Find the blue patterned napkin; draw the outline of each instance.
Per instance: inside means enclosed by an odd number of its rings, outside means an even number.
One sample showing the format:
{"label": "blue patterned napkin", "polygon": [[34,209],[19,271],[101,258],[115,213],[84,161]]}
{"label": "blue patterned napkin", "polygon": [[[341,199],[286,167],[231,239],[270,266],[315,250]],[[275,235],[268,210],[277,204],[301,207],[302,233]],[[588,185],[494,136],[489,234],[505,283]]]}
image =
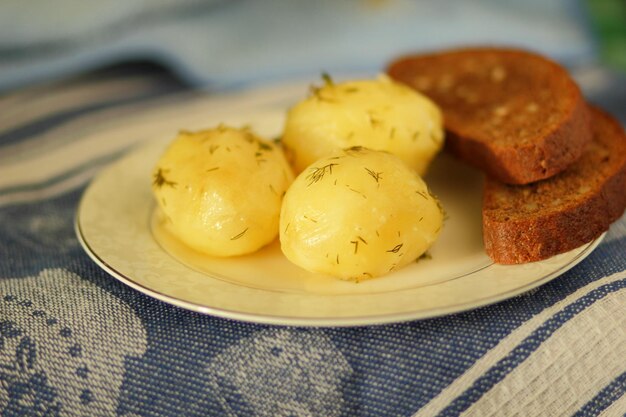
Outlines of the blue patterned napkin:
{"label": "blue patterned napkin", "polygon": [[[568,416],[623,415],[626,401],[626,217],[615,223],[601,245],[578,266],[535,291],[498,304],[449,317],[391,325],[356,328],[286,328],[236,322],[189,312],[149,298],[121,284],[99,269],[82,251],[74,235],[73,220],[86,180],[142,138],[140,134],[125,136],[115,129],[165,107],[176,106],[176,98],[160,97],[173,87],[162,75],[106,74],[54,87],[31,88],[0,98],[0,106],[11,111],[0,128],[0,411],[5,416],[427,416]],[[254,100],[253,95],[242,94],[236,100]],[[139,121],[137,132],[150,128]]]}

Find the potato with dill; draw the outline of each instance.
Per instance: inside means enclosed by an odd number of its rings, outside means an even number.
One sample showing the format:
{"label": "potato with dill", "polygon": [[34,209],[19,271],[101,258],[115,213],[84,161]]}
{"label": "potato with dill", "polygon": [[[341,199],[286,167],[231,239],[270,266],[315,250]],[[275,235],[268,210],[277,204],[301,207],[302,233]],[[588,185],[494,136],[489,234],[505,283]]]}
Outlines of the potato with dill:
{"label": "potato with dill", "polygon": [[443,221],[443,210],[422,179],[398,158],[388,153],[357,147],[336,152],[314,163],[298,176],[287,192],[282,207],[280,223],[280,238],[282,251],[289,260],[306,270],[352,280],[361,280],[379,276],[400,268],[418,258],[434,243],[441,229]]}
{"label": "potato with dill", "polygon": [[227,256],[240,255],[253,252],[275,239],[278,233],[279,214],[284,193],[293,180],[293,175],[281,149],[255,135],[248,129],[238,129],[221,125],[216,128],[193,133],[181,132],[161,157],[153,171],[153,191],[160,208],[164,214],[166,228],[190,248],[212,256]]}
{"label": "potato with dill", "polygon": [[364,80],[335,83],[325,74],[323,87],[312,87],[311,96],[297,104],[288,112],[282,139],[296,173],[300,172],[308,165],[334,151],[354,146],[362,146],[373,149],[387,151],[399,157],[420,174],[424,175],[431,161],[442,148],[444,139],[441,111],[431,100],[410,88],[383,76],[375,80]]}

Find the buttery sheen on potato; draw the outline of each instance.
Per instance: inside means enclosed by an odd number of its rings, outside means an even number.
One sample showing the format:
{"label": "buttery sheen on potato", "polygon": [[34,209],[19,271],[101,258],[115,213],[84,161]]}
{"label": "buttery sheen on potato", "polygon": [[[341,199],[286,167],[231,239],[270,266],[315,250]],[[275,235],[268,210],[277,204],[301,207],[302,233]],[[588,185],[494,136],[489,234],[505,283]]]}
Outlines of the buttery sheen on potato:
{"label": "buttery sheen on potato", "polygon": [[293,175],[281,149],[251,133],[248,129],[237,129],[221,125],[217,128],[193,133],[181,132],[164,153],[154,169],[152,188],[157,201],[167,220],[166,227],[180,240],[188,246],[200,252],[215,256],[226,256],[239,255],[253,252],[272,241],[278,234],[279,214],[284,193],[293,180]]}
{"label": "buttery sheen on potato", "polygon": [[387,151],[399,157],[420,174],[424,175],[430,162],[443,146],[443,132],[441,111],[431,100],[410,88],[381,75],[377,80],[353,81],[335,84],[326,76],[324,86],[312,89],[312,95],[289,110],[282,139],[296,173],[301,172],[308,165],[334,151],[354,146],[363,146],[371,149]]}
{"label": "buttery sheen on potato", "polygon": [[414,261],[428,249],[437,238],[443,224],[443,212],[436,198],[432,196],[423,180],[397,157],[388,153],[356,147],[335,152],[313,164],[298,176],[286,193],[283,203],[280,222],[280,238],[282,251],[289,260],[307,270],[347,279],[359,280],[380,276]]}

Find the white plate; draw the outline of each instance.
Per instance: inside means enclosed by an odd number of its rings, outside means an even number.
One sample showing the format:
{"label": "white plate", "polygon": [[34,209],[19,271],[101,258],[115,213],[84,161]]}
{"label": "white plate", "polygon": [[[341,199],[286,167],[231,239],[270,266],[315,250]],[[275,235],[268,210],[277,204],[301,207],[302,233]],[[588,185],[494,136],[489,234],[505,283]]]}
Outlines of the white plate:
{"label": "white plate", "polygon": [[[281,253],[277,241],[254,255],[224,259],[207,258],[189,250],[159,228],[150,187],[152,168],[170,138],[163,138],[139,148],[103,171],[86,190],[79,207],[76,223],[77,234],[85,250],[96,263],[117,279],[145,294],[180,307],[217,316],[261,323],[313,326],[344,326],[378,324],[426,318],[467,310],[513,297],[549,281],[580,262],[598,245],[602,237],[577,249],[540,262],[512,266],[494,265],[484,253],[481,231],[481,175],[443,154],[437,158],[426,179],[433,190],[440,198],[449,216],[439,239],[429,252],[433,258],[419,261],[389,275],[355,284],[308,273],[291,264]],[[231,123],[250,123],[255,130],[269,137],[279,134],[285,111],[277,108],[228,118]]]}

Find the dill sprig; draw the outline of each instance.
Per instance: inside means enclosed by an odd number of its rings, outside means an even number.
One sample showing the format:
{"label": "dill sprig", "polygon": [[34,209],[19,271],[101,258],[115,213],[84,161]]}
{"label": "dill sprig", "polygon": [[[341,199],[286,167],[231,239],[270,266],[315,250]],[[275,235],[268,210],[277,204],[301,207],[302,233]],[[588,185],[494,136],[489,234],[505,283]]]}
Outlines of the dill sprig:
{"label": "dill sprig", "polygon": [[306,178],[309,182],[309,186],[313,184],[318,182],[323,179],[327,172],[332,176],[332,171],[333,167],[339,165],[335,163],[331,163],[320,167],[314,167],[310,168],[311,172]]}
{"label": "dill sprig", "polygon": [[324,81],[325,86],[334,86],[334,82],[332,78],[328,73],[324,72],[322,72],[321,76],[323,81]]}
{"label": "dill sprig", "polygon": [[376,182],[377,184],[382,178],[382,172],[376,172],[366,167],[364,168],[367,172]]}

